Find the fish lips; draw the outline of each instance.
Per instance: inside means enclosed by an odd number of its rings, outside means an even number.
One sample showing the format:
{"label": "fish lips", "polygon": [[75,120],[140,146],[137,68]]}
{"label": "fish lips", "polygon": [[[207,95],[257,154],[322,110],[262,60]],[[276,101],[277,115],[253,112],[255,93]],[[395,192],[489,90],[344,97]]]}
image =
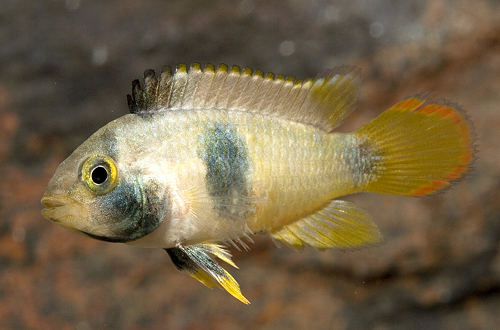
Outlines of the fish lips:
{"label": "fish lips", "polygon": [[128,237],[119,235],[113,236],[111,237],[92,233],[81,228],[77,228],[79,224],[85,223],[87,221],[88,213],[84,206],[71,198],[63,195],[56,195],[52,196],[44,196],[41,201],[41,204],[45,207],[42,211],[42,216],[49,220],[54,222],[71,231],[95,239],[108,242],[125,243],[131,241]]}
{"label": "fish lips", "polygon": [[84,222],[88,214],[85,208],[81,204],[69,197],[62,195],[56,195],[54,196],[44,196],[41,201],[41,203],[44,207],[41,213],[43,217],[60,225],[72,231],[85,234],[83,230],[77,228],[76,224]]}

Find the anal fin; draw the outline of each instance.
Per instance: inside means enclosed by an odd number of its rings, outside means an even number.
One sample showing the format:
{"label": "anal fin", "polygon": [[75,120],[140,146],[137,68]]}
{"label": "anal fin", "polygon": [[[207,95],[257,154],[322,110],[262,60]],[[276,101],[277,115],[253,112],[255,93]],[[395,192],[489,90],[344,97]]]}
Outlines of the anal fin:
{"label": "anal fin", "polygon": [[173,263],[178,270],[187,274],[196,279],[208,287],[220,286],[237,299],[246,304],[251,304],[243,295],[240,290],[239,285],[235,279],[223,268],[208,255],[211,254],[215,256],[236,268],[238,267],[232,261],[229,252],[217,244],[204,243],[184,246],[180,244],[173,248],[165,249],[169,255]]}
{"label": "anal fin", "polygon": [[308,245],[318,249],[336,248],[343,249],[352,249],[363,246],[376,244],[382,242],[383,238],[377,227],[369,214],[351,202],[340,200],[333,200],[323,209],[317,212],[271,232],[270,235],[273,239],[280,241],[295,249],[302,249],[303,245]]}

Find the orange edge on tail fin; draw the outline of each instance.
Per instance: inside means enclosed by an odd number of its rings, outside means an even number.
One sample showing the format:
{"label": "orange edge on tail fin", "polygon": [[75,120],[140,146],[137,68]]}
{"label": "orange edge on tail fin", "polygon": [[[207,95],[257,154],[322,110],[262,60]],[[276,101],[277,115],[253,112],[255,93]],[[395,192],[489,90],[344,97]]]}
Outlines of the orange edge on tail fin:
{"label": "orange edge on tail fin", "polygon": [[415,97],[408,98],[402,101],[401,101],[392,107],[390,108],[397,110],[410,112],[414,110],[420,106],[425,103],[425,100],[415,96]]}
{"label": "orange edge on tail fin", "polygon": [[411,196],[418,196],[431,194],[446,187],[466,173],[474,156],[474,152],[472,127],[464,113],[458,106],[443,100],[429,102],[427,98],[430,94],[420,94],[401,101],[355,132],[356,137],[360,143],[370,146],[371,154],[370,178],[362,190],[372,192]]}
{"label": "orange edge on tail fin", "polygon": [[474,155],[474,151],[472,139],[473,134],[472,130],[472,126],[465,114],[465,112],[457,105],[449,102],[443,99],[437,101],[432,104],[427,104],[415,111],[418,112],[425,113],[430,115],[435,114],[443,118],[451,120],[458,128],[462,134],[464,151],[465,151],[461,162],[450,172],[445,176],[445,180],[433,180],[430,185],[421,187],[421,188],[414,191],[414,195],[426,195],[442,189],[450,185],[451,181],[455,180],[463,176],[468,171],[469,165],[473,159]]}

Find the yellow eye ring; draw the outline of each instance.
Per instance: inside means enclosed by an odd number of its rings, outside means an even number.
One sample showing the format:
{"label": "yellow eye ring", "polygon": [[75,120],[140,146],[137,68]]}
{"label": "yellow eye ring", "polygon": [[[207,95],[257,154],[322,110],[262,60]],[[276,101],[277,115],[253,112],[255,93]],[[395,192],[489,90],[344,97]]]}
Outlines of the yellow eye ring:
{"label": "yellow eye ring", "polygon": [[80,171],[81,175],[81,180],[88,189],[99,195],[107,193],[114,189],[117,183],[118,173],[117,167],[113,159],[109,157],[101,155],[93,155],[89,157],[82,163]]}

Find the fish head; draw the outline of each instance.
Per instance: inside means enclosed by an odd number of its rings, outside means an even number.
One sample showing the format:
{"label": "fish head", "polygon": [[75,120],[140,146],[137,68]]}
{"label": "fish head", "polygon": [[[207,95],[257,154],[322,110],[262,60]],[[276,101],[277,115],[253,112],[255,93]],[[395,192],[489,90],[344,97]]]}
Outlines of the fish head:
{"label": "fish head", "polygon": [[100,240],[114,242],[130,242],[146,235],[158,227],[162,219],[160,210],[166,207],[163,201],[159,201],[143,182],[143,175],[136,165],[119,156],[118,145],[116,137],[111,130],[104,127],[81,145],[65,160],[58,167],[48,185],[41,201],[43,206],[42,215],[46,218],[66,228]]}

